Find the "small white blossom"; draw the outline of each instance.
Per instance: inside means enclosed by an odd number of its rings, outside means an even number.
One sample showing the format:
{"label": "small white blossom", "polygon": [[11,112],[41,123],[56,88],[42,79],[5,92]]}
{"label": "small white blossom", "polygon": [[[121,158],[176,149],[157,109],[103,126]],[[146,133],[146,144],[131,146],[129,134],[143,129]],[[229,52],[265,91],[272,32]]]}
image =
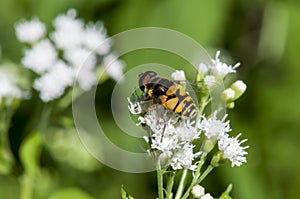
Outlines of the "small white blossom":
{"label": "small white blossom", "polygon": [[23,97],[24,95],[22,91],[16,83],[17,78],[9,74],[6,73],[8,72],[4,70],[0,70],[0,102],[1,102],[3,98],[10,99],[19,99]]}
{"label": "small white blossom", "polygon": [[92,70],[96,67],[97,61],[96,55],[88,49],[77,47],[74,48],[65,50],[64,53],[64,57],[73,67],[74,68],[78,70],[82,70],[81,68],[83,67]]}
{"label": "small white blossom", "polygon": [[192,194],[195,198],[199,198],[205,194],[205,190],[204,187],[203,187],[198,184],[193,187],[191,192]]}
{"label": "small white blossom", "polygon": [[212,66],[208,66],[211,68],[213,74],[217,76],[218,77],[224,78],[227,74],[232,73],[236,73],[236,68],[239,67],[240,63],[235,64],[234,66],[228,65],[225,63],[221,62],[219,58],[220,52],[221,51],[217,51],[215,59],[212,59]]}
{"label": "small white blossom", "polygon": [[225,101],[232,100],[234,99],[235,95],[235,91],[233,89],[229,88],[227,89],[225,89],[222,93],[222,95]]}
{"label": "small white blossom", "polygon": [[46,28],[44,24],[41,22],[40,22],[38,18],[35,18],[30,21],[22,21],[18,22],[15,26],[16,34],[17,37],[20,42],[26,42],[32,44],[37,41],[44,37],[46,32]]}
{"label": "small white blossom", "polygon": [[171,166],[174,170],[185,168],[193,170],[197,167],[193,164],[193,160],[201,154],[199,153],[194,153],[193,151],[194,145],[190,143],[196,139],[200,137],[200,132],[196,128],[193,121],[192,123],[190,120],[179,120],[174,114],[168,115],[168,111],[163,109],[165,108],[161,105],[158,105],[156,108],[147,112],[144,117],[140,116],[139,121],[144,124],[150,127],[151,131],[152,131],[150,139],[151,139],[151,148],[157,151],[159,157],[162,162],[169,162]]}
{"label": "small white blossom", "polygon": [[211,138],[219,139],[225,134],[231,131],[230,124],[229,126],[229,121],[225,121],[227,114],[220,120],[217,119],[217,112],[215,111],[212,116],[212,117],[208,119],[203,115],[201,118],[202,118],[201,122],[197,122],[199,123],[197,125],[199,129],[203,131],[206,137],[210,139]]}
{"label": "small white blossom", "polygon": [[131,113],[135,115],[137,115],[141,113],[142,113],[142,109],[139,102],[134,102],[136,103],[131,102],[131,101],[128,97],[127,99],[129,103],[128,108]]}
{"label": "small white blossom", "polygon": [[96,66],[97,62],[97,59],[95,54],[87,49],[78,47],[74,47],[76,48],[72,48],[65,50],[64,54],[64,58],[71,64],[74,69],[74,72],[76,76],[76,80],[77,80],[81,88],[86,91],[91,89],[91,87],[97,84],[97,79],[94,70]]}
{"label": "small white blossom", "polygon": [[216,84],[216,80],[215,76],[210,75],[206,75],[208,76],[205,76],[204,81],[205,85],[210,89],[212,89]]}
{"label": "small white blossom", "polygon": [[102,23],[98,22],[97,24],[89,24],[87,28],[84,31],[83,41],[83,45],[87,47],[87,48],[96,52],[100,55],[104,55],[108,53],[110,51],[111,47],[111,42],[108,38],[107,40],[106,31]]}
{"label": "small white blossom", "polygon": [[196,169],[196,165],[193,164],[193,160],[201,154],[197,153],[194,153],[193,151],[194,145],[190,144],[191,140],[185,144],[182,148],[175,150],[174,155],[172,156],[170,164],[173,169],[176,170],[180,169],[185,168],[192,170],[194,170]]}
{"label": "small white blossom", "polygon": [[241,134],[239,134],[235,137],[230,137],[226,134],[222,136],[218,142],[218,144],[219,150],[223,151],[223,158],[228,159],[231,161],[231,166],[239,166],[246,162],[246,157],[243,157],[248,153],[244,150],[250,147],[248,146],[243,146],[242,148],[241,144],[247,141],[247,139],[240,141],[237,139],[239,138]]}
{"label": "small white blossom", "polygon": [[25,50],[25,55],[22,60],[22,64],[26,67],[30,69],[39,74],[41,74],[48,70],[57,60],[57,54],[56,50],[52,44],[49,40],[46,39],[41,41],[35,45],[30,49]]}
{"label": "small white blossom", "polygon": [[69,9],[71,10],[68,10],[67,14],[60,15],[55,19],[53,23],[55,30],[51,35],[51,37],[54,42],[59,49],[66,49],[76,47],[80,45],[81,45],[83,37],[84,37],[84,31],[83,27],[84,25],[82,21],[78,19],[76,19],[76,11],[73,9]]}
{"label": "small white blossom", "polygon": [[213,199],[213,197],[208,193],[200,197],[200,199]]}
{"label": "small white blossom", "polygon": [[123,74],[123,70],[125,65],[124,66],[124,62],[123,62],[116,57],[116,55],[112,54],[108,54],[110,55],[105,56],[103,62],[104,68],[105,66],[106,71],[109,75],[112,78],[117,81],[121,79]]}
{"label": "small white blossom", "polygon": [[185,74],[183,70],[177,70],[171,74],[172,79],[176,81],[179,81],[186,80]]}
{"label": "small white blossom", "polygon": [[205,64],[201,63],[200,63],[198,67],[198,71],[202,74],[206,74],[207,73],[209,69]]}
{"label": "small white blossom", "polygon": [[245,91],[246,91],[247,87],[246,85],[243,81],[239,80],[235,82],[231,85],[231,88],[235,91],[236,95],[235,94],[235,99],[239,98]]}
{"label": "small white blossom", "polygon": [[43,101],[46,102],[56,99],[60,97],[64,94],[65,89],[73,84],[74,76],[73,70],[63,62],[59,60],[49,71],[39,78],[35,80],[34,84],[34,88],[39,91],[40,91],[40,96]]}

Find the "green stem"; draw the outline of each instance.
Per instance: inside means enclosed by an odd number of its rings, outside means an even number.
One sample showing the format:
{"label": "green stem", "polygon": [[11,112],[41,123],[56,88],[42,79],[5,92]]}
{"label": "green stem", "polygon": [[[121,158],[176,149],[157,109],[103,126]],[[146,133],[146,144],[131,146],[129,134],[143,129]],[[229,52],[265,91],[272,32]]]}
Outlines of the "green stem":
{"label": "green stem", "polygon": [[158,193],[159,199],[164,199],[163,186],[163,173],[164,173],[161,169],[160,161],[158,158],[157,163],[157,179],[158,189]]}
{"label": "green stem", "polygon": [[[35,129],[30,133],[22,144],[20,151],[22,164],[24,168],[24,172],[23,176],[21,180],[21,184],[20,199],[32,199],[35,185],[35,180],[37,175],[40,171],[40,164],[39,162],[43,145],[43,141],[41,135],[46,128],[47,128],[52,109],[52,107],[48,105],[44,105],[43,109],[42,109],[39,121]],[[31,156],[27,156],[30,152]]]}
{"label": "green stem", "polygon": [[187,169],[184,169],[181,177],[180,181],[175,197],[175,199],[180,199],[180,198],[182,195],[184,189],[186,176],[187,176]]}
{"label": "green stem", "polygon": [[189,195],[190,192],[195,185],[198,184],[197,182],[200,177],[201,177],[200,175],[201,169],[203,165],[204,164],[206,159],[207,153],[204,152],[202,155],[197,167],[196,171],[195,172],[194,177],[192,181],[182,198],[182,199],[186,199]]}
{"label": "green stem", "polygon": [[32,199],[33,197],[33,177],[27,174],[24,174],[21,180],[21,186],[20,195],[20,199]]}
{"label": "green stem", "polygon": [[196,184],[200,184],[198,183],[202,182],[202,180],[215,168],[211,165],[209,165],[203,173],[199,178],[200,179],[198,179]]}
{"label": "green stem", "polygon": [[174,183],[175,171],[171,171],[168,181],[166,191],[166,198],[168,199],[172,199],[173,194],[172,191],[173,185]]}

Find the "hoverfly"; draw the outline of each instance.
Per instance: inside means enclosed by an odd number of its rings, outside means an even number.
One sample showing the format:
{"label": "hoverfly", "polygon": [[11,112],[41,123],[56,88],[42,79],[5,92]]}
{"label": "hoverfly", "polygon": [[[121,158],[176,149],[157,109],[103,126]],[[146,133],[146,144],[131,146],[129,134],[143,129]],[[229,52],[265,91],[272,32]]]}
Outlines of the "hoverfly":
{"label": "hoverfly", "polygon": [[182,116],[191,118],[198,114],[198,110],[196,105],[189,94],[174,81],[159,76],[156,72],[152,71],[147,71],[139,75],[139,87],[145,95],[143,101],[152,100],[154,104],[160,104],[167,109],[179,114]]}

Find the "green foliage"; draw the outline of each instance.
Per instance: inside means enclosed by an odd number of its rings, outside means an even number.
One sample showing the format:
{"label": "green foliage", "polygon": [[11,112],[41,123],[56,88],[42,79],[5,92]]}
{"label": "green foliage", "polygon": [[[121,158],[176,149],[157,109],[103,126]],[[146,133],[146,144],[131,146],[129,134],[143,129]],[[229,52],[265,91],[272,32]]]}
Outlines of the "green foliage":
{"label": "green foliage", "polygon": [[124,199],[134,199],[134,197],[133,197],[127,193],[123,187],[123,186],[122,184],[121,191],[121,198]]}
{"label": "green foliage", "polygon": [[85,199],[94,199],[94,197],[93,197],[81,190],[77,188],[71,187],[67,188],[64,188],[57,191],[49,197],[46,199],[72,199],[76,198]]}

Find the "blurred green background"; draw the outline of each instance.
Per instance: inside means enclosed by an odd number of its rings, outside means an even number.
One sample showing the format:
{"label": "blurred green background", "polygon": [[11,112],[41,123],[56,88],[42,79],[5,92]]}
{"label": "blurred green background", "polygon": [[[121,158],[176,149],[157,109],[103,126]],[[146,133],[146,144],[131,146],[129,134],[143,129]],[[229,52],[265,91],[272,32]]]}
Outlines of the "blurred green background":
{"label": "blurred green background", "polygon": [[[204,48],[213,53],[217,49],[231,56],[233,60],[241,62],[241,66],[238,70],[237,78],[245,81],[248,86],[247,92],[236,104],[236,109],[228,111],[234,133],[243,132],[243,137],[249,137],[248,163],[239,168],[232,168],[227,164],[214,171],[204,182],[209,192],[216,196],[220,195],[230,182],[234,185],[232,194],[233,198],[244,199],[277,199],[284,198],[293,199],[300,198],[300,160],[299,156],[300,148],[300,94],[299,90],[300,82],[300,69],[297,65],[300,51],[300,1],[258,0],[251,1],[225,0],[192,0],[188,1],[172,0],[56,0],[49,1],[40,0],[0,0],[0,44],[2,48],[2,58],[18,63],[21,59],[23,46],[17,41],[14,32],[14,23],[21,18],[29,19],[34,16],[47,23],[47,27],[51,30],[51,22],[59,13],[63,13],[70,8],[77,9],[79,17],[89,21],[103,20],[109,35],[113,35],[125,30],[139,27],[150,26],[164,27],[179,31],[191,37],[200,43]],[[80,143],[72,133],[75,129],[69,129],[70,134],[65,133],[65,137],[51,135],[46,148],[42,151],[41,164],[43,169],[38,180],[36,198],[63,198],[64,192],[71,192],[77,195],[72,198],[120,198],[119,191],[123,183],[126,190],[137,198],[156,198],[156,183],[155,173],[137,174],[130,174],[117,171],[104,166],[85,154],[82,157],[86,165],[81,165],[82,158],[76,151],[80,147],[73,149],[64,149],[64,143],[59,143],[59,140],[71,140]],[[13,125],[10,130],[11,145],[17,161],[14,171],[10,176],[0,175],[0,198],[18,198],[19,192],[18,178],[22,172],[22,167],[19,163],[19,147],[26,135],[25,124],[35,102],[31,100],[23,102],[13,118]],[[125,71],[142,63],[157,62],[179,68],[186,62],[173,55],[153,50],[143,50],[130,53],[123,57],[127,65]],[[109,81],[101,85],[102,95],[98,95],[98,111],[109,112],[110,102],[109,98],[114,82]],[[110,137],[117,140],[120,133],[111,116],[103,124],[112,129]],[[66,150],[70,153],[68,159],[60,158],[59,153]],[[127,145],[131,144],[129,139],[123,139],[122,144]],[[71,114],[70,110],[63,114]]]}

